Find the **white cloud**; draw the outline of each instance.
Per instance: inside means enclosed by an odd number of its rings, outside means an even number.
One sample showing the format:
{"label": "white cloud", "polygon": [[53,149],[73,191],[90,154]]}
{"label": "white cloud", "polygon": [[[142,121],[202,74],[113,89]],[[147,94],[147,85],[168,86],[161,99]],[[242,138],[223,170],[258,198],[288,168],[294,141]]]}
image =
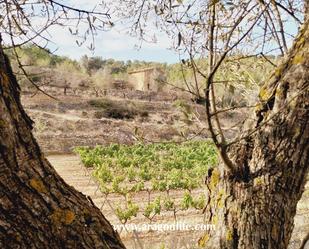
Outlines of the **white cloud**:
{"label": "white cloud", "polygon": [[[70,34],[68,27],[55,25],[48,28],[48,31],[43,34],[51,41],[48,45],[49,48],[57,54],[71,57],[72,58],[79,59],[82,55],[86,54],[90,56],[101,56],[104,58],[112,58],[124,60],[132,60],[137,59],[142,60],[166,62],[177,62],[178,55],[166,49],[171,45],[171,42],[167,36],[161,33],[157,33],[157,43],[151,43],[143,42],[140,51],[135,47],[141,45],[138,39],[127,34],[125,25],[117,23],[110,31],[103,32],[102,30],[95,38],[95,51],[91,51],[86,47],[90,45],[91,37],[89,37],[88,41],[81,47],[76,44],[76,37]],[[95,0],[81,0],[77,1],[73,0],[58,0],[63,3],[78,8],[82,8],[87,10],[94,9],[92,8],[101,1]],[[33,19],[33,24],[39,29],[43,24],[43,20],[37,17]],[[44,47],[45,43],[42,38],[36,38],[35,41]],[[83,26],[80,26],[80,32],[82,33]]]}
{"label": "white cloud", "polygon": [[138,39],[130,36],[124,32],[120,32],[115,29],[108,31],[99,33],[95,38],[95,50],[92,52],[88,49],[86,44],[89,44],[89,39],[83,46],[79,47],[76,43],[76,38],[70,34],[67,27],[54,26],[49,29],[49,33],[54,44],[48,45],[53,49],[58,48],[56,54],[68,56],[77,59],[86,54],[90,56],[101,56],[105,58],[109,57],[117,59],[128,60],[128,59],[135,60],[133,59],[148,60],[154,60],[162,62],[176,62],[178,58],[176,54],[171,51],[167,50],[171,41],[165,36],[161,34],[157,39],[157,43],[149,43],[143,42],[140,50],[135,49],[140,43]]}

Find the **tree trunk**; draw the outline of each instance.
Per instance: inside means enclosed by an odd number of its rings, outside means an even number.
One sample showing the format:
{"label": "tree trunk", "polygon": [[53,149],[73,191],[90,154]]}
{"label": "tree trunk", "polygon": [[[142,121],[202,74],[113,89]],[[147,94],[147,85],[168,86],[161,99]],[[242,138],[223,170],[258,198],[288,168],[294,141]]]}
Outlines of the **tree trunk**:
{"label": "tree trunk", "polygon": [[23,109],[20,102],[20,90],[11,69],[8,59],[0,46],[0,248],[24,249],[33,248],[43,249],[53,248],[125,248],[119,237],[110,224],[101,213],[99,209],[95,207],[91,200],[65,183],[45,158],[31,132],[32,128],[32,122]]}
{"label": "tree trunk", "polygon": [[209,196],[205,212],[208,222],[216,225],[216,232],[212,234],[207,234],[199,241],[205,248],[248,249],[287,249],[293,228],[293,221],[296,211],[296,206],[303,192],[309,167],[309,48],[309,22],[307,21],[300,33],[284,63],[278,67],[268,81],[262,88],[259,96],[260,100],[255,112],[255,121],[251,122],[249,131],[243,134],[244,139],[230,147],[229,154],[237,166],[237,173],[232,175],[220,167],[210,171],[206,180]]}

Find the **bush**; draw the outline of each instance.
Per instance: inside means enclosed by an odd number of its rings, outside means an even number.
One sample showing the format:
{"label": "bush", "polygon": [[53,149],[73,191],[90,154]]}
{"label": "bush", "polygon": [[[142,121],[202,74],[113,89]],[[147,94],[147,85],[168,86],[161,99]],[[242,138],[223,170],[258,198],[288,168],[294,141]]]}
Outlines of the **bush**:
{"label": "bush", "polygon": [[105,99],[91,99],[93,100],[89,100],[88,102],[90,105],[99,109],[103,109],[108,108],[112,106],[113,101]]}
{"label": "bush", "polygon": [[135,103],[127,102],[123,102],[115,101],[104,99],[93,99],[95,100],[90,100],[88,103],[92,106],[100,110],[96,111],[94,115],[94,117],[99,119],[103,117],[107,118],[120,119],[132,119],[136,117],[137,116],[144,117],[148,117],[148,112],[144,110],[141,106],[139,107],[134,104]]}
{"label": "bush", "polygon": [[95,111],[94,116],[94,118],[99,119],[103,118],[105,116],[103,111]]}
{"label": "bush", "polygon": [[102,89],[105,89],[112,88],[112,83],[113,79],[111,74],[109,70],[107,69],[101,69],[97,71],[91,76],[92,82],[95,84],[93,85]]}
{"label": "bush", "polygon": [[134,108],[124,107],[126,106],[112,106],[112,107],[105,110],[105,117],[109,118],[120,119],[132,119],[138,114]]}

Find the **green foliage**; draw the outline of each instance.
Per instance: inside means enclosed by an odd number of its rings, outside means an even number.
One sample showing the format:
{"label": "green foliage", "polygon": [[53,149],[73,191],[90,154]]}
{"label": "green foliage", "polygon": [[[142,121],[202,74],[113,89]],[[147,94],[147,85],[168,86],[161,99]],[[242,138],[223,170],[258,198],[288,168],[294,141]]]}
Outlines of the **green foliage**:
{"label": "green foliage", "polygon": [[96,71],[103,68],[105,64],[105,61],[100,57],[88,57],[87,55],[83,55],[81,59],[81,65],[90,76],[93,71]]}
{"label": "green foliage", "polygon": [[165,209],[165,210],[169,211],[173,211],[175,208],[175,203],[170,197],[166,197],[163,202],[163,206]]}
{"label": "green foliage", "polygon": [[205,201],[205,197],[202,193],[197,199],[194,199],[193,203],[193,207],[196,209],[203,210],[201,209],[205,208],[206,200]]}
{"label": "green foliage", "polygon": [[200,210],[204,208],[205,206],[205,197],[202,193],[200,196],[196,197],[195,197],[188,191],[186,191],[181,202],[181,208],[184,210],[186,210],[193,207],[194,208],[198,210]]}
{"label": "green foliage", "polygon": [[124,224],[133,217],[136,217],[139,210],[139,208],[136,204],[132,203],[133,202],[129,200],[127,203],[127,206],[124,208],[122,208],[118,206],[115,210],[115,212],[120,221]]}
{"label": "green foliage", "polygon": [[[179,205],[181,209],[185,210],[190,208],[201,209],[205,207],[205,198],[203,195],[197,196],[191,191],[200,188],[203,184],[203,180],[209,168],[217,166],[218,161],[217,152],[212,142],[208,141],[191,141],[180,144],[174,143],[142,144],[136,144],[131,146],[115,144],[107,146],[97,146],[92,149],[85,147],[79,147],[74,150],[79,154],[83,163],[87,167],[93,167],[93,174],[99,183],[101,191],[107,194],[117,194],[124,197],[128,200],[126,204],[127,208],[117,208],[116,213],[121,222],[125,222],[134,217],[140,208],[131,201],[134,195],[142,191],[148,192],[149,198],[148,204],[143,208],[142,212],[144,216],[151,220],[162,212],[162,210],[176,212]],[[180,203],[177,203],[169,194],[171,190],[183,191],[184,195]],[[156,193],[156,197],[151,201],[151,193]]]}
{"label": "green foliage", "polygon": [[79,65],[76,61],[70,60],[64,60],[60,62],[56,64],[56,66],[59,71],[65,71],[67,73],[77,73],[81,74],[81,69]]}
{"label": "green foliage", "polygon": [[85,147],[78,147],[74,151],[79,154],[83,163],[87,167],[94,167],[95,176],[104,183],[110,182],[118,176],[122,176],[125,178],[122,181],[129,183],[134,181],[151,182],[152,189],[161,191],[169,189],[186,189],[191,190],[201,186],[202,178],[206,173],[209,167],[214,167],[217,163],[217,153],[215,148],[211,142],[205,141],[196,141],[180,144],[173,143],[155,144],[138,144],[131,146],[115,144],[106,147],[98,146],[92,149]]}
{"label": "green foliage", "polygon": [[[54,55],[47,49],[40,48],[36,46],[32,45],[28,45],[14,49],[17,53],[19,60],[19,62],[16,60],[15,52],[12,50],[8,50],[7,53],[9,55],[14,71],[18,73],[17,77],[20,84],[27,89],[34,88],[30,82],[31,81],[40,86],[41,84],[62,87],[67,87],[69,86],[74,88],[76,87],[90,85],[90,81],[89,77],[82,72],[80,66],[78,62],[67,57]],[[26,70],[28,77],[25,76],[19,66],[19,63],[20,62],[23,65],[27,66]]]}
{"label": "green foliage", "polygon": [[[33,67],[28,67],[28,73],[37,84],[49,82],[54,85],[75,87],[92,86],[103,89],[110,89],[116,86],[115,82],[122,81],[129,85],[129,72],[137,69],[156,66],[161,68],[167,75],[167,82],[173,85],[190,91],[200,96],[195,100],[200,100],[204,103],[203,99],[205,84],[205,78],[198,74],[195,78],[190,61],[186,61],[169,65],[160,63],[140,61],[119,61],[112,59],[106,59],[99,57],[91,57],[83,56],[79,62],[62,56],[53,55],[48,49],[43,49],[32,45],[28,45],[16,49],[22,64]],[[223,106],[244,105],[249,103],[257,93],[260,84],[266,80],[273,67],[268,61],[272,61],[276,63],[277,59],[269,56],[267,59],[259,56],[246,58],[239,55],[226,58],[214,77],[216,94],[218,104]],[[99,118],[107,115],[116,118],[126,118],[132,114],[120,113],[116,109],[106,114],[99,112],[95,116]],[[207,75],[208,69],[208,62],[207,57],[194,61],[200,71]],[[187,107],[181,104],[178,107],[183,114],[185,123],[192,123],[191,113],[187,110]],[[6,51],[10,57],[15,71],[19,70],[12,50]],[[27,85],[29,82],[25,77],[21,76],[18,78],[22,85]],[[46,72],[36,76],[38,68],[41,72],[43,67]],[[183,78],[185,76],[186,84]]]}
{"label": "green foliage", "polygon": [[160,214],[161,212],[162,207],[161,203],[161,199],[162,198],[158,197],[152,202],[149,202],[144,211],[143,215],[149,219],[152,220],[155,216]]}
{"label": "green foliage", "polygon": [[[229,57],[222,65],[218,71],[216,75],[215,81],[242,80],[243,84],[247,87],[252,87],[252,84],[260,84],[264,82],[265,78],[273,69],[269,62],[268,62],[262,57],[257,56],[239,59],[243,56],[235,56],[233,57]],[[166,69],[168,77],[168,81],[180,87],[186,88],[183,78],[184,75],[188,82],[189,83],[193,84],[194,78],[192,67],[190,63],[186,62],[187,63],[177,63],[169,65]],[[208,66],[208,62],[207,58],[203,59],[195,60],[195,64],[197,65],[199,69],[207,75]],[[206,81],[202,78],[198,78],[198,84],[201,89],[203,89],[203,85]],[[269,56],[269,61],[276,61],[276,58]]]}
{"label": "green foliage", "polygon": [[74,152],[80,155],[82,162],[85,167],[92,167],[101,165],[102,161],[101,155],[102,151],[102,148],[100,147],[96,147],[95,149],[91,149],[88,147],[76,147],[74,150]]}
{"label": "green foliage", "polygon": [[[260,85],[267,79],[274,68],[269,62],[270,61],[276,62],[278,59],[270,56],[266,59],[260,56],[248,57],[239,55],[229,57],[224,61],[216,73],[214,80],[216,82],[215,87],[216,98],[219,105],[226,106],[245,105],[251,102],[257,94]],[[167,80],[170,84],[182,89],[189,90],[197,96],[203,97],[204,95],[203,91],[206,82],[205,78],[198,74],[197,74],[195,78],[190,61],[183,61],[183,63],[178,63],[170,65],[166,68]],[[195,63],[201,72],[207,76],[208,72],[208,62],[207,57],[203,59],[195,60]]]}
{"label": "green foliage", "polygon": [[[57,64],[69,59],[65,57],[59,56],[53,54],[47,49],[40,48],[36,46],[32,45],[27,45],[20,48],[16,48],[16,51],[19,56],[22,63],[26,65],[45,66],[54,66]],[[7,52],[10,58],[14,61],[15,59],[13,50],[10,50]]]}
{"label": "green foliage", "polygon": [[193,206],[193,202],[194,203],[192,195],[188,192],[186,192],[183,197],[181,204],[182,209],[186,209],[184,210],[191,208],[189,207]]}

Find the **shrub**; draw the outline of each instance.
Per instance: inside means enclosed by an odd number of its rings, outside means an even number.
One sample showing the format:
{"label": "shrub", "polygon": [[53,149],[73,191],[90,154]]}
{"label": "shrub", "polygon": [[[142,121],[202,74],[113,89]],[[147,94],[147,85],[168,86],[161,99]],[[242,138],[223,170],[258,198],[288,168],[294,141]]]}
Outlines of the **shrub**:
{"label": "shrub", "polygon": [[104,99],[91,99],[93,100],[89,100],[88,102],[91,106],[101,109],[109,108],[111,105],[112,101],[111,101]]}
{"label": "shrub", "polygon": [[100,119],[104,117],[104,112],[102,111],[95,111],[94,114],[94,118],[99,119]]}
{"label": "shrub", "polygon": [[112,107],[105,110],[105,117],[109,118],[120,119],[131,119],[135,117],[138,114],[134,108],[127,107],[123,106],[112,106]]}
{"label": "shrub", "polygon": [[99,119],[103,117],[107,118],[120,119],[132,119],[136,117],[137,116],[144,117],[148,117],[148,112],[144,110],[143,106],[138,106],[131,102],[122,102],[104,99],[93,99],[88,102],[90,105],[98,109],[100,109],[99,110],[95,112],[94,117]]}

